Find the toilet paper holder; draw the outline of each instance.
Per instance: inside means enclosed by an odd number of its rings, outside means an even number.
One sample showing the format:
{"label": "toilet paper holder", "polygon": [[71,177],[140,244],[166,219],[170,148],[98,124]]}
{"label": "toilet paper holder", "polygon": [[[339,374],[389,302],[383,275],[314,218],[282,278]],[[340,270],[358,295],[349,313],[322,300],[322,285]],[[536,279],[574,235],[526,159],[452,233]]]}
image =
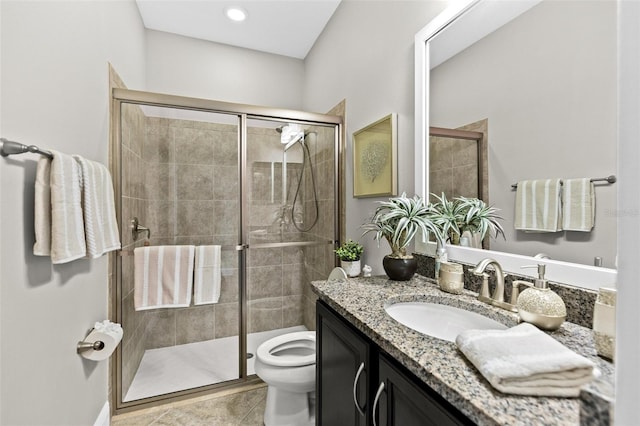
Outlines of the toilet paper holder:
{"label": "toilet paper holder", "polygon": [[76,344],[76,353],[85,358],[94,361],[100,361],[108,359],[113,353],[121,341],[123,336],[123,331],[121,325],[107,320],[95,322],[95,325],[83,339]]}
{"label": "toilet paper holder", "polygon": [[99,351],[103,349],[104,349],[105,345],[103,341],[98,340],[94,342],[79,341],[77,345],[77,353],[79,354],[86,351],[90,350]]}

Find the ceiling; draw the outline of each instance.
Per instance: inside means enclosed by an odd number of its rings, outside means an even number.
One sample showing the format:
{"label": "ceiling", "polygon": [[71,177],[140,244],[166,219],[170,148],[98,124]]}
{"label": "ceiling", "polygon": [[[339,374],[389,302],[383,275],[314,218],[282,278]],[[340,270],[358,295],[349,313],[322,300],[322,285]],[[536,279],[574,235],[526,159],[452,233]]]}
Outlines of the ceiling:
{"label": "ceiling", "polygon": [[[336,9],[341,0],[135,0],[146,28],[215,42],[240,47],[297,58],[304,59]],[[226,17],[225,10],[230,7],[239,7],[245,10],[249,16],[242,22],[233,22]]]}

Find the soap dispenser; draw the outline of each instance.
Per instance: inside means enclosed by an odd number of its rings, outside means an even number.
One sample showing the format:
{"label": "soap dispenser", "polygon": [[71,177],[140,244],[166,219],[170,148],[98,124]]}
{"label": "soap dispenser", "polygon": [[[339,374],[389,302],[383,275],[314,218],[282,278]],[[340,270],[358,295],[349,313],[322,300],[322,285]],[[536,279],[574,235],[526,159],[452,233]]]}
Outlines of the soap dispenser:
{"label": "soap dispenser", "polygon": [[[561,297],[549,288],[547,280],[544,278],[546,265],[544,264],[537,264],[538,277],[532,286],[531,283],[523,281],[515,281],[513,285],[527,285],[528,287],[519,294],[516,304],[520,318],[524,321],[531,323],[544,330],[556,330],[561,326],[566,317],[566,307]],[[526,266],[522,268],[537,267],[535,266]]]}

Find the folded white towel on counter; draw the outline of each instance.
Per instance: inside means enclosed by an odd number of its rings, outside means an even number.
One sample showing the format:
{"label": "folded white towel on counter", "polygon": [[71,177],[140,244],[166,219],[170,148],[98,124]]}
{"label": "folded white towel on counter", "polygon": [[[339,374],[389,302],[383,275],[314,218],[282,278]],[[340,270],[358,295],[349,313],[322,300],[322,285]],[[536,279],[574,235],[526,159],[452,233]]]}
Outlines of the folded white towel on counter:
{"label": "folded white towel on counter", "polygon": [[188,307],[190,305],[193,281],[193,271],[195,246],[191,245],[183,246],[147,246],[134,249],[134,302],[135,310],[144,310],[162,308]]}
{"label": "folded white towel on counter", "polygon": [[522,181],[517,184],[515,212],[515,229],[532,232],[555,232],[562,231],[562,215],[561,188],[562,184],[560,179],[546,179],[544,180],[528,180]]}
{"label": "folded white towel on counter", "polygon": [[506,330],[468,330],[460,334],[456,339],[457,346],[493,387],[504,393],[539,396],[577,397],[582,386],[593,380],[595,366],[593,362],[569,349],[553,338],[529,323],[523,323]]}
{"label": "folded white towel on counter", "polygon": [[51,259],[54,264],[66,263],[84,257],[86,253],[86,248],[81,195],[81,171],[79,165],[72,156],[58,152],[52,151],[54,156],[51,165],[50,177],[51,197]]}
{"label": "folded white towel on counter", "polygon": [[563,229],[569,231],[575,231],[590,232],[595,224],[595,190],[594,185],[589,178],[581,178],[577,179],[568,179],[564,181],[563,190]]}
{"label": "folded white towel on counter", "polygon": [[206,246],[200,246],[196,247],[195,262],[194,295],[194,304],[197,305],[217,303],[219,301],[221,282],[221,246],[217,245],[210,245]]}
{"label": "folded white towel on counter", "polygon": [[82,175],[82,205],[87,252],[87,256],[91,258],[97,258],[110,251],[120,249],[120,244],[118,227],[116,220],[113,185],[110,173],[106,167],[100,163],[89,160],[74,154],[73,158],[80,164]]}
{"label": "folded white towel on counter", "polygon": [[41,256],[50,256],[51,252],[51,188],[50,184],[51,164],[51,159],[45,156],[39,158],[36,171],[34,207],[34,221],[35,241],[33,249],[34,255]]}

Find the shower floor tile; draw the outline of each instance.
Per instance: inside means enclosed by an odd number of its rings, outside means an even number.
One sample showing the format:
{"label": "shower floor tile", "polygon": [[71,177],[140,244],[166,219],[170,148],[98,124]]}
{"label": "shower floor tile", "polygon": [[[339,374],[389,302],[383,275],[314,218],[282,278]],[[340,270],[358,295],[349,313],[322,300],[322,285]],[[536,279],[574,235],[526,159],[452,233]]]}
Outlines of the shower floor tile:
{"label": "shower floor tile", "polygon": [[[124,399],[125,402],[218,383],[238,378],[238,336],[234,336],[206,341],[155,349],[146,350],[140,364],[133,381]],[[287,333],[306,330],[304,325],[250,334],[247,337],[247,348],[249,352],[254,354],[258,346],[263,342],[275,336]],[[249,375],[255,374],[253,358],[247,360],[247,371]]]}

